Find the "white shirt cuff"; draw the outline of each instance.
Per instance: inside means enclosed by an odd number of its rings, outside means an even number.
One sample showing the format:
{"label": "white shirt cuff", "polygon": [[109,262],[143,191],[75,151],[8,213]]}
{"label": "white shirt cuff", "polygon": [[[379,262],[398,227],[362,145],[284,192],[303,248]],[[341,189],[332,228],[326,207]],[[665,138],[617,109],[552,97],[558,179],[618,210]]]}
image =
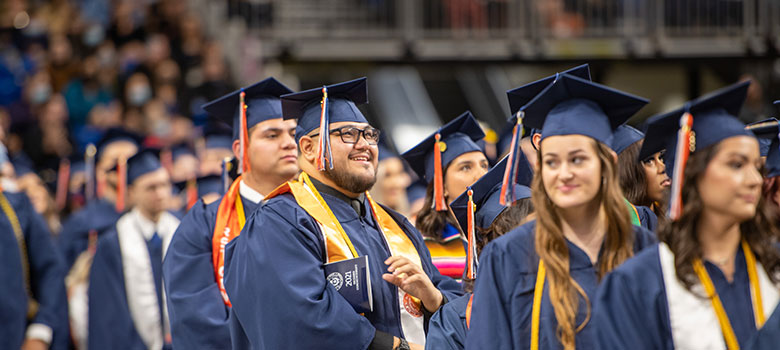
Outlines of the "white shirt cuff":
{"label": "white shirt cuff", "polygon": [[28,326],[25,337],[27,339],[35,339],[40,340],[50,345],[53,337],[53,332],[52,328],[44,324],[38,323],[33,323]]}

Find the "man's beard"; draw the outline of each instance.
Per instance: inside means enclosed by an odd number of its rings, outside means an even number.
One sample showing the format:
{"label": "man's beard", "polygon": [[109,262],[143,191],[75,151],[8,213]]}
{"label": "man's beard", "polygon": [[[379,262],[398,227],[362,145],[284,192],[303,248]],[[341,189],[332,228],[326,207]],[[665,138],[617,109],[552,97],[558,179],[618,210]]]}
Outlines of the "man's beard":
{"label": "man's beard", "polygon": [[336,185],[352,193],[362,193],[371,189],[376,181],[376,171],[370,179],[354,175],[342,168],[337,166],[332,169],[326,168],[325,172],[326,176],[332,180]]}

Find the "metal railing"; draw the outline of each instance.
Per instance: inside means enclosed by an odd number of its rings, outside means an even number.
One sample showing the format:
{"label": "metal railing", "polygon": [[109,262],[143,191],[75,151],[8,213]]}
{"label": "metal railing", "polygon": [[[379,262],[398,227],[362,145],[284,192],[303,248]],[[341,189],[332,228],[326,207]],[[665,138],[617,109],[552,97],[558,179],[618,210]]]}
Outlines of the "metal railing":
{"label": "metal railing", "polygon": [[[580,52],[586,55],[633,55],[637,56],[695,54],[709,55],[766,52],[766,43],[780,41],[780,2],[772,0],[459,0],[228,0],[230,18],[245,21],[250,34],[260,38],[269,44],[288,46],[305,45],[316,39],[326,49],[328,41],[346,42],[353,40],[362,45],[368,40],[392,42],[395,49],[385,51],[389,57],[430,52],[455,58],[464,53],[464,47],[475,47],[487,56],[535,56],[561,58]],[[337,52],[324,55],[332,57]]]}

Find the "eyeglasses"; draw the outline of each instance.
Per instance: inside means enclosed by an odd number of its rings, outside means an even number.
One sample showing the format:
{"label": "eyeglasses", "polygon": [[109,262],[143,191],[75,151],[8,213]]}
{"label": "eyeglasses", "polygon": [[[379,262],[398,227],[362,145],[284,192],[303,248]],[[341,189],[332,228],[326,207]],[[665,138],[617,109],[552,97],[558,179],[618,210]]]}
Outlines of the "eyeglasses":
{"label": "eyeglasses", "polygon": [[[349,144],[356,144],[362,134],[369,145],[377,145],[380,135],[380,130],[369,126],[363,129],[349,126],[346,126],[336,129],[329,130],[329,134],[335,134],[341,137],[342,142]],[[316,133],[309,136],[314,137],[320,135],[320,133]]]}

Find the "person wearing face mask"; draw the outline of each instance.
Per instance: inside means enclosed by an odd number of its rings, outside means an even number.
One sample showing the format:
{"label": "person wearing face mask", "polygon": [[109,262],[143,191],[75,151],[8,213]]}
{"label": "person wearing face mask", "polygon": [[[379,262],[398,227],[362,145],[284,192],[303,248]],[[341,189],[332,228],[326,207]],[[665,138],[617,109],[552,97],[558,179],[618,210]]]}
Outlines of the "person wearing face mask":
{"label": "person wearing face mask", "polygon": [[654,241],[652,233],[638,226],[633,225],[618,183],[616,154],[607,146],[614,130],[644,106],[647,100],[567,74],[559,74],[541,93],[520,109],[518,128],[525,126],[541,129],[537,168],[531,186],[533,203],[537,219],[517,228],[489,243],[481,252],[466,349],[592,349],[596,348],[595,325],[589,318],[599,279],[637,252]]}
{"label": "person wearing face mask", "polygon": [[485,135],[473,115],[467,111],[442,127],[402,155],[419,177],[428,182],[424,205],[417,216],[415,226],[425,238],[426,246],[431,253],[434,264],[441,274],[458,279],[462,278],[466,263],[466,254],[461,236],[457,228],[457,221],[448,213],[447,203],[486,173],[489,167],[487,158],[478,143]]}
{"label": "person wearing face mask", "polygon": [[612,349],[737,349],[745,345],[764,324],[780,300],[778,274],[780,270],[780,255],[775,243],[779,233],[764,211],[765,198],[761,196],[762,179],[759,146],[755,136],[736,118],[744,101],[750,81],[730,86],[686,103],[684,107],[650,119],[644,146],[651,153],[662,147],[666,152],[666,169],[672,175],[669,220],[657,233],[661,243],[645,250],[615,270],[605,278],[595,299],[594,319],[601,347]]}
{"label": "person wearing face mask", "polygon": [[[223,282],[224,247],[230,240],[239,235],[246,221],[270,192],[298,173],[297,152],[294,139],[295,121],[283,119],[280,96],[293,92],[274,78],[268,78],[241,90],[233,92],[205,105],[204,109],[215,117],[222,119],[231,119],[233,124],[232,145],[236,157],[240,159],[244,156],[242,172],[220,199],[212,203],[202,196],[205,192],[200,193],[193,199],[202,198],[193,204],[173,238],[163,267],[168,295],[174,347],[183,349],[206,348],[227,349],[231,347],[229,320],[231,302],[225,291]],[[198,178],[196,193],[212,188]],[[246,103],[245,113],[241,113],[240,102]],[[211,176],[221,185],[221,180],[218,176]],[[191,187],[184,192],[193,191]]]}
{"label": "person wearing face mask", "polygon": [[[461,294],[459,283],[438,273],[431,261],[421,236],[403,216],[375,202],[367,191],[375,184],[379,131],[371,126],[356,106],[367,102],[366,78],[350,81],[282,96],[284,119],[297,119],[296,137],[299,147],[299,161],[302,171],[297,181],[289,181],[267,196],[267,201],[247,222],[241,234],[227,245],[225,256],[225,286],[231,302],[231,325],[233,348],[284,349],[421,349],[425,341],[425,328],[430,315],[443,304]],[[365,288],[370,284],[373,306],[360,307],[358,303],[353,304],[336,289],[349,283],[343,275],[325,274],[326,264],[350,264],[347,259],[358,258],[367,263],[367,272],[349,274]]]}
{"label": "person wearing face mask", "polygon": [[633,222],[653,232],[657,229],[658,217],[665,218],[664,208],[665,194],[670,182],[661,160],[661,151],[641,159],[638,155],[644,139],[644,133],[629,125],[623,124],[614,132],[611,144],[612,149],[618,154],[618,171],[621,188],[625,196]]}
{"label": "person wearing face mask", "polygon": [[125,85],[125,102],[128,107],[137,108],[141,108],[151,99],[153,95],[148,77],[142,73],[133,73],[128,79]]}

